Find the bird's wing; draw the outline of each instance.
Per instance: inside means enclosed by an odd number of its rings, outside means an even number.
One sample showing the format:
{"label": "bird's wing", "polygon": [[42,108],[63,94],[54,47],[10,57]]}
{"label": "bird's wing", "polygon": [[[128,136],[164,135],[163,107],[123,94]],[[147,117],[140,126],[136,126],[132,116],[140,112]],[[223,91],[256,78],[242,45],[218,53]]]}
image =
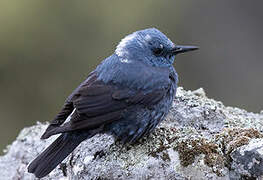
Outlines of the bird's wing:
{"label": "bird's wing", "polygon": [[[91,79],[81,84],[79,88],[72,94],[70,100],[73,104],[75,110],[71,117],[70,121],[61,125],[46,131],[45,135],[41,138],[46,138],[54,134],[71,131],[85,129],[94,129],[98,128],[103,125],[121,119],[124,111],[130,106],[138,105],[139,104],[146,107],[149,107],[159,102],[164,96],[167,92],[167,88],[160,89],[145,93],[139,90],[136,91],[125,88],[120,88],[119,86],[112,84],[106,84],[95,77],[91,77]],[[95,74],[91,76],[97,76]]]}

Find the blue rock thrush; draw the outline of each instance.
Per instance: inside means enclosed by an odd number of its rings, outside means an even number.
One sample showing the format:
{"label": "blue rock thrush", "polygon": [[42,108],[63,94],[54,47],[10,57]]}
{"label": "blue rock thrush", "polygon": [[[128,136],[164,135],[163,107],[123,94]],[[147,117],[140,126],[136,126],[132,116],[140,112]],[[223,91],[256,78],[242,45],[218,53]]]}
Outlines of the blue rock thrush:
{"label": "blue rock thrush", "polygon": [[[161,32],[154,28],[137,31],[125,37],[118,45],[114,53],[103,61],[95,70],[90,73],[85,81],[79,85],[67,99],[62,109],[50,124],[41,138],[46,139],[55,134],[62,133],[57,139],[28,166],[28,171],[39,178],[46,176],[61,162],[84,140],[93,136],[98,133],[107,133],[112,135],[124,143],[132,143],[153,131],[156,126],[164,119],[170,108],[176,92],[178,77],[173,65],[174,59],[177,54],[198,49],[196,46],[182,46],[176,45],[172,42]],[[69,122],[64,122],[70,114]]]}

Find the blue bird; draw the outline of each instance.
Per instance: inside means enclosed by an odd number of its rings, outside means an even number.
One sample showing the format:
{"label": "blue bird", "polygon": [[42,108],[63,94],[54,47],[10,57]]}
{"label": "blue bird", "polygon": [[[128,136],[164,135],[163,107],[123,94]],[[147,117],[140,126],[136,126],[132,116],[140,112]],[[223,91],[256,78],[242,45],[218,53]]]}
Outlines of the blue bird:
{"label": "blue bird", "polygon": [[[114,53],[101,62],[94,71],[92,71],[84,82],[80,84],[67,99],[62,109],[50,123],[41,139],[46,139],[53,135],[61,133],[61,135],[28,166],[28,171],[39,178],[46,176],[61,162],[84,140],[93,136],[98,133],[107,133],[112,135],[124,143],[132,143],[144,136],[152,132],[155,128],[164,118],[168,112],[171,106],[176,93],[178,76],[173,66],[175,55],[186,52],[198,49],[196,46],[180,46],[175,44],[170,40],[161,32],[154,28],[137,31],[125,37],[118,45]],[[70,115],[70,119],[67,123],[65,121]]]}

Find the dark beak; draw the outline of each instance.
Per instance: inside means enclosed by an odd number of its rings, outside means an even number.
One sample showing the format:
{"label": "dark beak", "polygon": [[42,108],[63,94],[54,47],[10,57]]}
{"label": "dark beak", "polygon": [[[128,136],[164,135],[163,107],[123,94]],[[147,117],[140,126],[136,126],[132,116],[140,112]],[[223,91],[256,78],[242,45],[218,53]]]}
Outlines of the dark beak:
{"label": "dark beak", "polygon": [[186,46],[176,45],[174,49],[173,47],[172,53],[175,55],[177,55],[177,54],[186,52],[195,50],[200,49],[198,47],[194,46]]}

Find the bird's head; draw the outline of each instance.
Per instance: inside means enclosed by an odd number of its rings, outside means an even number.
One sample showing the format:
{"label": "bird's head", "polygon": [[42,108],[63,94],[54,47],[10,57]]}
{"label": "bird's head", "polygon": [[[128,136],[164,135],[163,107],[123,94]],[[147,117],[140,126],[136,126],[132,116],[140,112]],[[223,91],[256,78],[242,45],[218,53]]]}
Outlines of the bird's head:
{"label": "bird's head", "polygon": [[116,48],[115,52],[120,58],[120,60],[126,63],[136,60],[149,64],[153,66],[167,67],[172,65],[174,61],[175,55],[186,52],[198,49],[198,47],[194,46],[181,46],[175,44],[160,31],[154,28],[137,31],[123,38]]}

